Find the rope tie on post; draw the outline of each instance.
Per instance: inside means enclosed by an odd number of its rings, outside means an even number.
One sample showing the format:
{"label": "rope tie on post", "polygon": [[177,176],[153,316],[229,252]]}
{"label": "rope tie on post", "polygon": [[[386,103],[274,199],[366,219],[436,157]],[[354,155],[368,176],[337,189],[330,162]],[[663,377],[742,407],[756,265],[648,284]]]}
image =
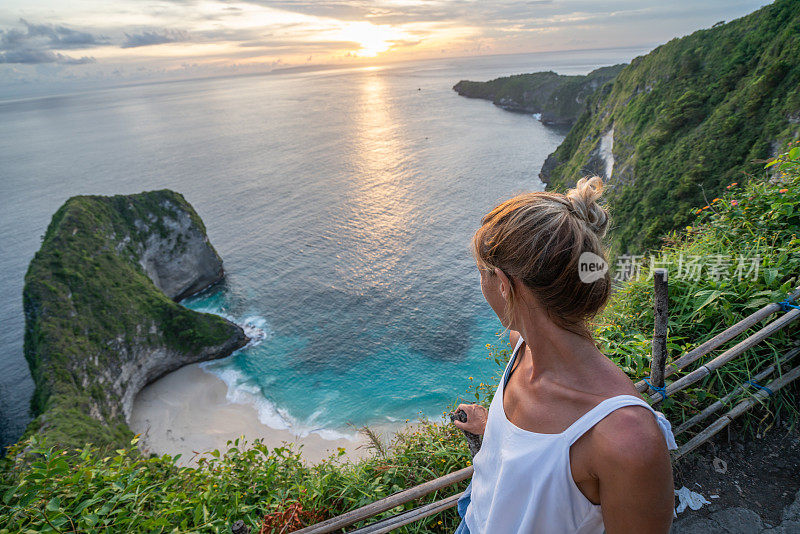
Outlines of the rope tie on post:
{"label": "rope tie on post", "polygon": [[767,392],[769,396],[774,396],[774,391],[767,387],[759,384],[756,382],[752,380],[748,380],[744,382],[758,389],[763,390]]}
{"label": "rope tie on post", "polygon": [[649,377],[643,379],[646,384],[652,389],[657,392],[661,394],[664,401],[668,396],[666,390],[666,384],[660,387],[655,385],[650,381],[653,377]]}
{"label": "rope tie on post", "polygon": [[800,306],[794,304],[794,298],[789,297],[784,300],[777,303],[781,308],[781,312],[788,312],[792,309],[800,309]]}

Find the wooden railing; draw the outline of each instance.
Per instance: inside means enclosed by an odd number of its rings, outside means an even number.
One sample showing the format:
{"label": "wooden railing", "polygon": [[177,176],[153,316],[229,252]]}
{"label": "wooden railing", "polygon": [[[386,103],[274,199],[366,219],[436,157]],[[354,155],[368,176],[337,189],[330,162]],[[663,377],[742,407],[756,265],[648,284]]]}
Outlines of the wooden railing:
{"label": "wooden railing", "polygon": [[[643,380],[635,384],[637,391],[649,393],[650,404],[658,404],[667,397],[697,382],[793,322],[800,318],[800,309],[786,307],[780,303],[768,304],[665,366],[668,312],[667,270],[657,269],[654,276],[655,291],[654,304],[655,319],[650,382],[653,388]],[[368,505],[297,531],[296,534],[324,534],[334,532],[470,478],[474,469],[470,466],[374,502]],[[696,436],[672,453],[674,461],[697,448],[723,429],[739,416],[800,376],[800,366],[795,367],[765,385],[759,383],[800,354],[800,346],[791,349],[775,363],[754,376],[749,385],[753,386],[754,392],[701,431]],[[424,505],[352,531],[351,534],[376,534],[385,533],[455,506],[462,493],[457,493],[444,499]],[[665,387],[665,379],[718,348],[778,311],[786,312],[720,355]],[[677,436],[723,409],[729,401],[744,391],[748,384],[742,384],[725,396],[679,426],[673,433]],[[477,451],[476,441],[467,436],[473,456]],[[800,296],[800,286],[787,299],[790,303]]]}

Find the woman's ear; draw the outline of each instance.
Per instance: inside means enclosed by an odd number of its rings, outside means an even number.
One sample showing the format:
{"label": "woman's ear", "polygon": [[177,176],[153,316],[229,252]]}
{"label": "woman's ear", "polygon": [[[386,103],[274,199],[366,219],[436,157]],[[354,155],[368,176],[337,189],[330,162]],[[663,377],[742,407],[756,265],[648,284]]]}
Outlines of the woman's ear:
{"label": "woman's ear", "polygon": [[503,298],[507,301],[509,297],[511,283],[509,279],[505,273],[499,268],[495,268],[494,271],[500,282],[500,291]]}

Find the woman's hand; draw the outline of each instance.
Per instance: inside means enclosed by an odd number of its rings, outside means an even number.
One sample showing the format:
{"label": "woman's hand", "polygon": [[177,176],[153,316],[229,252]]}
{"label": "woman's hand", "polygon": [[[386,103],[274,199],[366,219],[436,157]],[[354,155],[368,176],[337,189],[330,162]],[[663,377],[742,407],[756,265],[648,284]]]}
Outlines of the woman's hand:
{"label": "woman's hand", "polygon": [[475,404],[460,404],[455,411],[463,410],[467,416],[467,422],[462,422],[455,419],[452,423],[459,429],[479,435],[483,435],[486,426],[488,411],[485,407]]}

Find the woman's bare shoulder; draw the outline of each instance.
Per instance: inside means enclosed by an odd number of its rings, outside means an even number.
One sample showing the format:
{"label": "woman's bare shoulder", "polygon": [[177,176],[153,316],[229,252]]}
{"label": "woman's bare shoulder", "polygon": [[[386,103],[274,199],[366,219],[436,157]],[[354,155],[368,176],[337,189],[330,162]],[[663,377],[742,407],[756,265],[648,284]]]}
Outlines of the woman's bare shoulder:
{"label": "woman's bare shoulder", "polygon": [[618,458],[647,457],[655,449],[666,448],[666,442],[654,414],[649,408],[639,405],[622,406],[615,410],[596,424],[592,433],[592,447],[599,457],[614,457]]}

